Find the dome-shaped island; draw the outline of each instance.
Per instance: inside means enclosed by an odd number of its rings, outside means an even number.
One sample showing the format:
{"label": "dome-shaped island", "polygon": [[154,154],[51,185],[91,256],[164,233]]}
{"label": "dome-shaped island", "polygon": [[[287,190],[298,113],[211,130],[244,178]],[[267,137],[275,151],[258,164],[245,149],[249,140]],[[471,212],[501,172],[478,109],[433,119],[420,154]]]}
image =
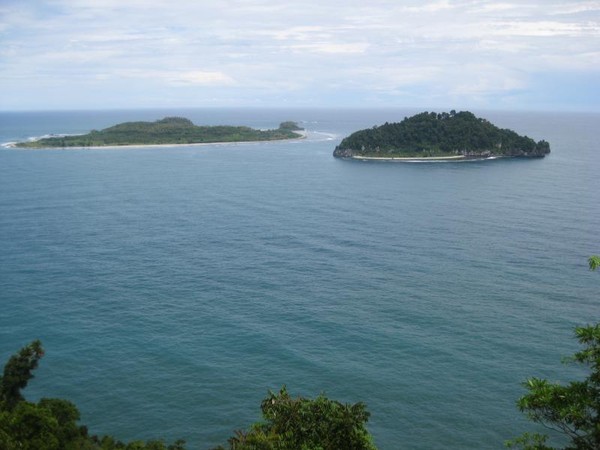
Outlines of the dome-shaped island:
{"label": "dome-shaped island", "polygon": [[479,118],[467,111],[457,113],[453,110],[449,113],[424,112],[403,120],[398,123],[388,123],[368,129],[358,131],[343,139],[335,149],[333,155],[337,157],[363,159],[413,161],[474,159],[501,157],[543,157],[550,152],[549,143],[543,140],[537,142],[526,136],[521,136],[512,130],[500,129],[485,119]]}

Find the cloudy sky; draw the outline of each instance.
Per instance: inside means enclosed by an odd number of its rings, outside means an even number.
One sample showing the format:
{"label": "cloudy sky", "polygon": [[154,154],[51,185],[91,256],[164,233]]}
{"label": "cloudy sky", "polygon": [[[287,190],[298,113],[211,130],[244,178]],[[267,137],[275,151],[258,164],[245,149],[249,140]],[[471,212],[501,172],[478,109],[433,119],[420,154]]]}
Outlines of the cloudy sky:
{"label": "cloudy sky", "polygon": [[600,111],[600,0],[308,0],[302,1],[264,0],[0,0],[0,110],[85,109],[154,107],[272,106],[293,107],[414,107]]}

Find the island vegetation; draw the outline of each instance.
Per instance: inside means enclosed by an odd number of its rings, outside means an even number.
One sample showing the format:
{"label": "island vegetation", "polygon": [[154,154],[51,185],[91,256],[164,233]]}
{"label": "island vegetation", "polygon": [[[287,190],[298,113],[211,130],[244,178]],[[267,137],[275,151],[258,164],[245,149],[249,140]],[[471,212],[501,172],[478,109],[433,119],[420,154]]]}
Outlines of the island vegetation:
{"label": "island vegetation", "polygon": [[527,136],[521,136],[509,129],[500,129],[485,119],[476,117],[473,113],[466,111],[456,113],[454,110],[449,113],[424,112],[403,120],[398,123],[389,123],[358,131],[343,139],[335,149],[334,156],[340,157],[371,158],[454,158],[459,159],[489,157],[543,157],[551,151],[547,141],[536,142]]}
{"label": "island vegetation", "polygon": [[280,124],[279,129],[295,131],[300,131],[304,129],[295,122],[291,121],[285,121]]}
{"label": "island vegetation", "polygon": [[95,130],[83,135],[75,135],[53,136],[26,142],[16,143],[15,147],[32,148],[99,147],[110,146],[183,144],[216,143],[258,141],[268,141],[301,138],[302,134],[297,132],[301,129],[295,122],[288,121],[281,123],[278,129],[260,130],[244,126],[196,126],[188,119],[180,117],[167,117],[153,122],[127,122],[115,125],[99,131]]}

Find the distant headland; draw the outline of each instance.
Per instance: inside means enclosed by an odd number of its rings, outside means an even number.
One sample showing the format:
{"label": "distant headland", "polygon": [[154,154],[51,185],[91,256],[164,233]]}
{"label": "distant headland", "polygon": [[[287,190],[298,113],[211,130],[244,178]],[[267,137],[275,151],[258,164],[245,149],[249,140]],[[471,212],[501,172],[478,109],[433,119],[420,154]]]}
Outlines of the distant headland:
{"label": "distant headland", "polygon": [[79,135],[58,135],[14,144],[15,147],[28,148],[104,147],[115,146],[161,145],[248,142],[281,140],[290,139],[297,139],[305,136],[298,131],[304,130],[297,123],[289,121],[282,122],[278,129],[264,130],[259,130],[243,126],[196,126],[188,119],[180,117],[167,117],[153,122],[127,122],[115,125],[100,131],[94,130],[87,134]]}
{"label": "distant headland", "polygon": [[457,113],[453,110],[449,113],[424,112],[403,120],[398,123],[389,123],[358,131],[343,139],[335,149],[333,155],[339,157],[361,159],[412,161],[477,159],[501,157],[543,157],[550,152],[549,143],[543,140],[537,142],[526,136],[521,136],[509,129],[500,129],[485,119],[479,118],[467,111]]}

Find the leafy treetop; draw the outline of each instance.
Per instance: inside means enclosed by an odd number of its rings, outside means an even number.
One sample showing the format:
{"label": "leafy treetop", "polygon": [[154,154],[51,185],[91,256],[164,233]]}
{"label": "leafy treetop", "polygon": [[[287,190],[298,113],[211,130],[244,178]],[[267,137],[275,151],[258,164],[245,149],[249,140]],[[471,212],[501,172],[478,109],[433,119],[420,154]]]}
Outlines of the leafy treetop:
{"label": "leafy treetop", "polygon": [[[230,450],[376,450],[371,437],[365,426],[369,416],[364,403],[345,404],[329,399],[322,395],[314,399],[300,397],[292,398],[284,386],[277,395],[271,391],[261,404],[261,408],[264,421],[254,424],[249,431],[238,431],[228,442]],[[214,450],[224,450],[223,446]]]}
{"label": "leafy treetop", "polygon": [[121,442],[110,436],[89,436],[86,427],[77,425],[80,415],[75,405],[67,400],[43,398],[37,403],[32,403],[25,400],[21,392],[33,377],[32,371],[37,368],[39,360],[44,354],[41,341],[35,340],[9,359],[0,378],[0,449],[5,450],[184,450],[184,441],[179,440],[169,445],[159,440],[144,441]]}
{"label": "leafy treetop", "polygon": [[33,376],[32,371],[37,368],[39,361],[44,354],[41,342],[36,340],[24,347],[16,354],[11,357],[5,366],[2,377],[0,377],[0,407],[8,409],[13,409],[17,403],[24,400],[21,392],[27,385],[29,381]]}
{"label": "leafy treetop", "polygon": [[[600,323],[575,328],[575,337],[584,348],[576,353],[568,360],[589,369],[589,374],[584,380],[571,382],[565,385],[534,377],[527,380],[523,385],[529,392],[518,400],[518,406],[531,420],[559,433],[568,439],[569,445],[564,449],[591,450],[600,450]],[[520,437],[507,443],[507,446],[522,448],[526,450],[551,450],[555,448],[548,445],[549,436],[536,433],[526,433]],[[591,256],[588,261],[591,271],[600,267],[600,256]]]}
{"label": "leafy treetop", "polygon": [[[0,379],[0,449],[5,450],[184,450],[184,441],[180,440],[168,445],[160,440],[121,442],[110,436],[90,436],[86,427],[77,425],[80,415],[76,406],[67,400],[42,398],[37,404],[25,400],[21,392],[33,376],[33,372],[44,353],[40,340],[36,340],[23,348],[9,360]],[[371,437],[365,427],[369,415],[363,403],[345,404],[331,400],[322,395],[314,399],[292,398],[284,386],[277,395],[270,392],[261,405],[264,421],[254,424],[248,432],[239,431],[228,441],[230,450],[376,450]]]}

